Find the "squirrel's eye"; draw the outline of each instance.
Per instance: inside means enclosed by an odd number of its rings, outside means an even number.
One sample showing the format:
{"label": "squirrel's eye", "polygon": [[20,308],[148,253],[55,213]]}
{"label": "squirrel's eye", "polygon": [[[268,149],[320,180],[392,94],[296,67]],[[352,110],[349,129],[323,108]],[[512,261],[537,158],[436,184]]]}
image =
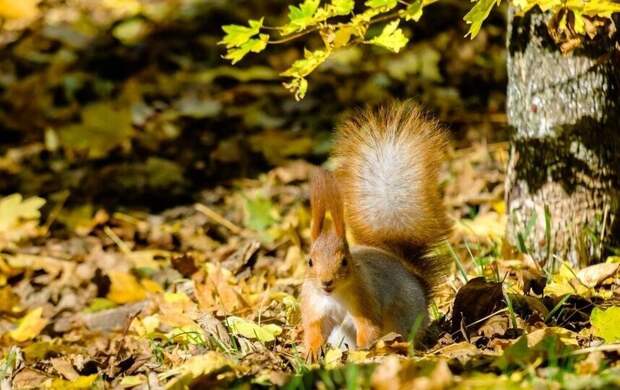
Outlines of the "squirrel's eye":
{"label": "squirrel's eye", "polygon": [[308,258],[308,266],[311,267],[313,266],[313,262],[311,258]]}
{"label": "squirrel's eye", "polygon": [[341,263],[342,268],[343,267],[347,267],[348,263],[347,259],[345,258],[344,258]]}

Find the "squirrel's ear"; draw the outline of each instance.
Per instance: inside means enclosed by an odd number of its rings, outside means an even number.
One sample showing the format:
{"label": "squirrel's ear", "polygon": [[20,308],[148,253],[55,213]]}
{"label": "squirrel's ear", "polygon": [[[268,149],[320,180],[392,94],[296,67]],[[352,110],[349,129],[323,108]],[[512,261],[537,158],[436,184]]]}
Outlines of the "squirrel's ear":
{"label": "squirrel's ear", "polygon": [[311,173],[311,193],[312,223],[311,236],[314,241],[321,232],[323,228],[326,211],[329,211],[333,222],[335,232],[338,237],[345,238],[345,229],[343,211],[343,201],[334,175],[330,172],[320,168],[314,168]]}
{"label": "squirrel's ear", "polygon": [[325,174],[326,190],[324,193],[326,198],[326,207],[330,212],[336,235],[341,238],[345,238],[345,228],[343,210],[343,201],[336,179],[333,173],[324,170]]}
{"label": "squirrel's ear", "polygon": [[311,238],[313,241],[317,239],[322,230],[325,216],[326,209],[324,196],[325,186],[324,171],[319,168],[313,168],[310,173],[310,193],[311,215]]}

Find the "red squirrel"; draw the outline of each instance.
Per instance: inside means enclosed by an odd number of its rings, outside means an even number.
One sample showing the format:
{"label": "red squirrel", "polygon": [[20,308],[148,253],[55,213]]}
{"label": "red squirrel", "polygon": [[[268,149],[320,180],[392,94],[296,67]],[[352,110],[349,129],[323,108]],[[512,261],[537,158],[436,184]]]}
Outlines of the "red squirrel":
{"label": "red squirrel", "polygon": [[[449,261],[445,256],[438,255],[434,249],[449,234],[450,225],[438,187],[438,175],[447,145],[446,133],[437,122],[429,118],[412,102],[390,103],[380,109],[361,112],[339,125],[332,154],[337,166],[334,174],[317,167],[312,174],[310,190],[311,214],[311,245],[306,274],[301,293],[302,321],[306,353],[310,359],[316,360],[324,343],[352,348],[366,348],[386,333],[395,332],[407,337],[417,320],[424,328],[428,323],[428,300],[447,273]],[[350,246],[346,233],[348,229],[353,240]]]}

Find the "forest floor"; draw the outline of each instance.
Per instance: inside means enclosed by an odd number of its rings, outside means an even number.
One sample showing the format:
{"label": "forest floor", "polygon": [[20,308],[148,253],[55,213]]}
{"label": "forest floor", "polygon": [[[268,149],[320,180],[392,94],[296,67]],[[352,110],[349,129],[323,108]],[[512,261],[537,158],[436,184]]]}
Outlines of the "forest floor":
{"label": "forest floor", "polygon": [[[507,155],[505,142],[453,151],[442,173],[443,187],[455,228],[446,247],[455,262],[449,281],[430,309],[434,320],[426,345],[415,348],[403,337],[390,334],[365,351],[327,350],[318,365],[304,362],[300,338],[298,293],[304,274],[309,237],[306,161],[291,162],[254,179],[240,179],[230,186],[203,191],[195,204],[184,204],[158,213],[105,211],[89,204],[65,211],[62,198],[48,200],[46,217],[39,216],[44,199],[11,196],[0,199],[0,270],[0,324],[3,359],[0,363],[1,388],[151,388],[223,388],[257,386],[282,386],[286,388],[405,388],[428,389],[453,388],[566,388],[570,389],[613,388],[620,386],[619,343],[619,306],[620,283],[617,258],[577,271],[558,259],[553,272],[539,268],[524,248],[510,248],[504,238],[503,169]],[[527,243],[527,227],[523,230],[522,242]]]}
{"label": "forest floor", "polygon": [[[282,387],[286,388],[545,389],[620,389],[620,257],[611,256],[598,265],[579,270],[551,255],[543,269],[529,250],[529,222],[509,244],[505,238],[504,170],[507,161],[506,88],[505,13],[493,11],[474,40],[463,39],[468,27],[462,20],[470,2],[436,2],[419,22],[401,24],[413,41],[398,54],[362,46],[340,49],[312,76],[305,100],[297,103],[282,86],[279,73],[303,55],[303,47],[321,45],[320,37],[261,53],[233,66],[222,59],[222,25],[265,17],[271,26],[287,18],[288,1],[120,0],[24,0],[0,2],[1,18],[13,11],[25,17],[2,22],[0,37],[0,389],[53,389],[124,388],[153,389]],[[452,152],[441,173],[442,189],[455,229],[443,249],[454,261],[448,282],[430,306],[433,323],[422,346],[411,346],[410,336],[387,335],[366,351],[327,350],[318,365],[303,360],[298,295],[305,271],[309,241],[308,164],[325,161],[334,123],[357,107],[379,104],[391,98],[413,98],[450,129]]]}

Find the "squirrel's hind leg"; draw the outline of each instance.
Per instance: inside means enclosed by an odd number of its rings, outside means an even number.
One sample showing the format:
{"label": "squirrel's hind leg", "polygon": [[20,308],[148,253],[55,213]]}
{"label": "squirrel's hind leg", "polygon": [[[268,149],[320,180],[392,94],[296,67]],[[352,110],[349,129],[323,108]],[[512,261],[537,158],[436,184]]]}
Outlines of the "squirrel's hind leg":
{"label": "squirrel's hind leg", "polygon": [[358,348],[367,348],[379,337],[381,333],[381,329],[370,320],[363,316],[354,316],[353,320],[355,324],[356,331],[357,345]]}

